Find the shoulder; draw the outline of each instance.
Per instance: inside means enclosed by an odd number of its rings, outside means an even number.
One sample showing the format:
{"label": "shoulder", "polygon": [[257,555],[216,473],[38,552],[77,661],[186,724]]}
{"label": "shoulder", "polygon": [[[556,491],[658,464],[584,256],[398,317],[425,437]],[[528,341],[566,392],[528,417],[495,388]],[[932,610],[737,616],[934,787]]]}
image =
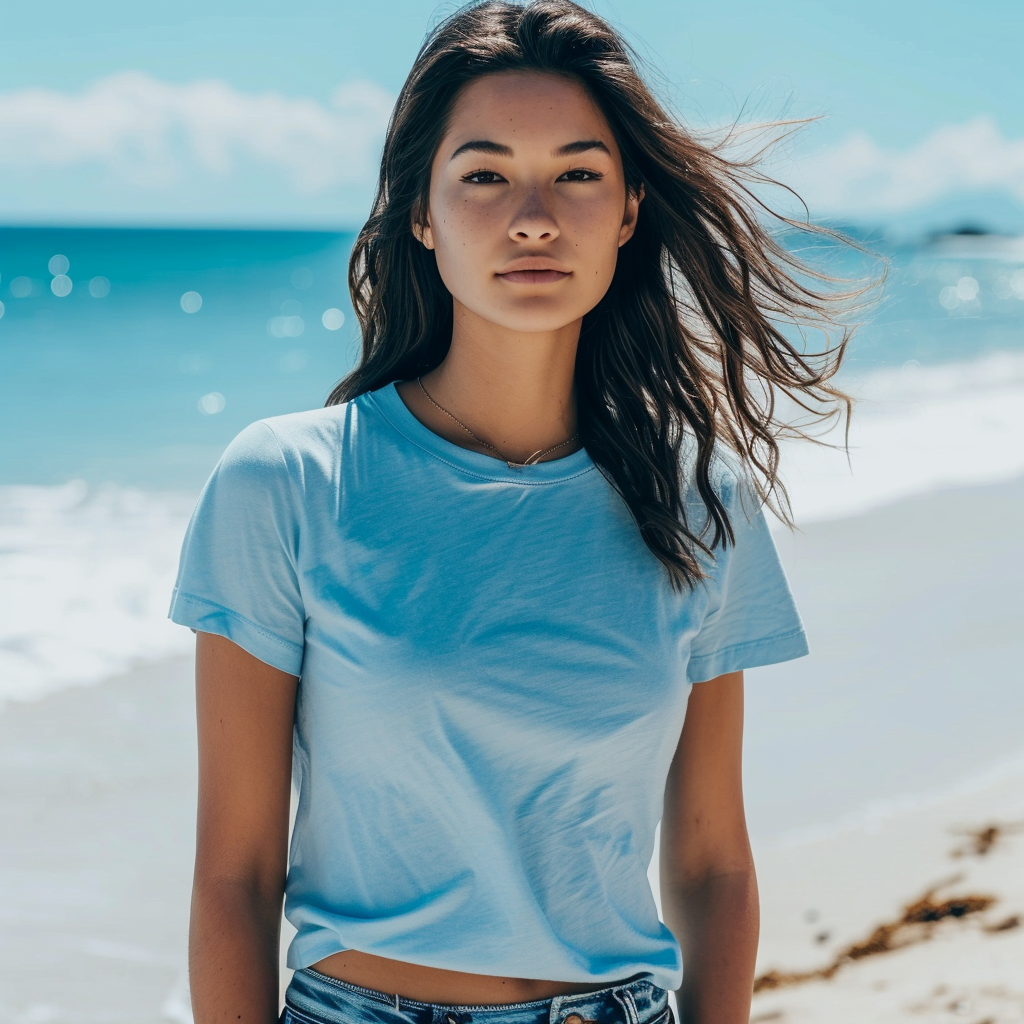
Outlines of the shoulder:
{"label": "shoulder", "polygon": [[278,447],[285,455],[314,456],[325,447],[335,447],[339,433],[349,419],[357,416],[357,401],[337,405],[264,418],[251,425],[247,430],[262,427],[264,434],[272,438]]}
{"label": "shoulder", "polygon": [[352,443],[355,433],[361,430],[366,405],[357,398],[351,402],[260,419],[248,425],[229,444],[218,467],[222,472],[243,473],[254,477],[287,476],[298,482],[308,482],[318,476],[333,477],[344,446]]}

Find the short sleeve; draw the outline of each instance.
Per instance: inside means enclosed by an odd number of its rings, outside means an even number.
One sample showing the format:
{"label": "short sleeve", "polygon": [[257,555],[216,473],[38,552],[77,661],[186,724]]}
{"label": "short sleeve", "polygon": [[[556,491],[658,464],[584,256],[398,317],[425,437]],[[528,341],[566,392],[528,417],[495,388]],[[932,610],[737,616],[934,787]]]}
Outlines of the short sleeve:
{"label": "short sleeve", "polygon": [[283,451],[270,425],[259,421],[244,429],[229,445],[202,492],[185,535],[169,615],[173,622],[228,638],[260,660],[297,677],[302,665],[305,615],[297,576],[298,503]]}
{"label": "short sleeve", "polygon": [[707,583],[710,593],[706,612],[699,631],[692,642],[688,670],[688,681],[693,682],[705,681],[726,673],[792,660],[808,654],[806,635],[761,505],[748,486],[734,479],[727,494],[723,494],[736,542],[716,551]]}

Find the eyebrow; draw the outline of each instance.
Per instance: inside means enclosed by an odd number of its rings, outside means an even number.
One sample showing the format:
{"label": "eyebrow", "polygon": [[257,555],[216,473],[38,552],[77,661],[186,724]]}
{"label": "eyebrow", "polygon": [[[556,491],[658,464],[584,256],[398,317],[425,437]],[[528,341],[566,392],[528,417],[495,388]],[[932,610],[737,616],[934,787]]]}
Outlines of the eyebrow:
{"label": "eyebrow", "polygon": [[[453,160],[465,152],[475,152],[511,158],[514,154],[511,147],[489,140],[473,140],[463,144],[455,150],[449,160]],[[607,145],[601,140],[579,140],[557,148],[552,155],[556,157],[570,156],[590,151],[601,151],[611,156],[610,151]]]}

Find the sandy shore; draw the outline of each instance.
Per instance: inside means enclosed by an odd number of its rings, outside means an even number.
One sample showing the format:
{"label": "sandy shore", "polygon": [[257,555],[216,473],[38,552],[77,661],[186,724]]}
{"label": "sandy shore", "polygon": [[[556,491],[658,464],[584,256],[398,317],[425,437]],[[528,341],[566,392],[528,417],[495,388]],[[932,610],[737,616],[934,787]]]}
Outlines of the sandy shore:
{"label": "sandy shore", "polygon": [[26,1023],[186,1020],[185,950],[194,824],[194,720],[191,658],[145,668],[95,687],[64,691],[32,704],[10,703],[0,714],[0,819],[3,823],[0,867],[0,1021]]}
{"label": "sandy shore", "polygon": [[753,835],[768,838],[799,827],[842,817],[871,802],[948,785],[990,763],[1017,754],[1024,742],[1024,477],[1007,483],[934,492],[847,520],[809,524],[801,533],[778,532],[777,542],[808,630],[811,656],[748,673],[745,757],[745,781],[749,820]]}
{"label": "sandy shore", "polygon": [[[912,499],[853,520],[817,524],[778,540],[811,636],[812,657],[749,674],[747,796],[763,895],[763,933],[759,971],[787,983],[761,983],[754,1020],[862,1022],[905,1020],[1024,1021],[1024,927],[997,927],[1024,911],[1024,786],[1022,580],[1024,576],[1024,481]],[[9,704],[0,714],[0,1023],[188,1020],[185,947],[194,824],[194,735],[190,660],[181,659],[146,668],[94,687],[64,691],[32,704]],[[933,923],[901,922],[907,908],[943,880],[924,912],[968,901]],[[969,834],[999,827],[985,853],[974,852]],[[873,945],[907,947],[864,955],[857,952],[881,925]]]}
{"label": "sandy shore", "polygon": [[762,897],[762,937],[752,1022],[855,1024],[885,1024],[912,1021],[1024,1022],[1024,753],[913,805],[908,804],[833,830],[756,850]]}
{"label": "sandy shore", "polygon": [[761,981],[751,1021],[871,1024],[908,1021],[1024,1022],[1024,607],[1024,479],[1007,483],[932,493],[846,521],[817,524],[777,539],[811,636],[811,657],[749,674],[746,779],[762,898]]}

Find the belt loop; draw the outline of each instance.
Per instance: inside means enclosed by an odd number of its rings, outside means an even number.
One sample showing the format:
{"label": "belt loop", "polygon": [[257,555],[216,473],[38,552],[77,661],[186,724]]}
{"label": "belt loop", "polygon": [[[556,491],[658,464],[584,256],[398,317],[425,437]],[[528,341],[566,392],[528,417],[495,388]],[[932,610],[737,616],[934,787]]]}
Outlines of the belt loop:
{"label": "belt loop", "polygon": [[557,995],[551,998],[549,1014],[549,1024],[558,1024],[558,1019],[565,996]]}
{"label": "belt loop", "polygon": [[395,1002],[395,1009],[400,1012],[400,1005],[399,996],[396,992],[394,996]]}
{"label": "belt loop", "polygon": [[639,1024],[639,1015],[631,992],[627,986],[622,986],[612,990],[612,994],[624,1009],[626,1014],[626,1020],[625,1024]]}

